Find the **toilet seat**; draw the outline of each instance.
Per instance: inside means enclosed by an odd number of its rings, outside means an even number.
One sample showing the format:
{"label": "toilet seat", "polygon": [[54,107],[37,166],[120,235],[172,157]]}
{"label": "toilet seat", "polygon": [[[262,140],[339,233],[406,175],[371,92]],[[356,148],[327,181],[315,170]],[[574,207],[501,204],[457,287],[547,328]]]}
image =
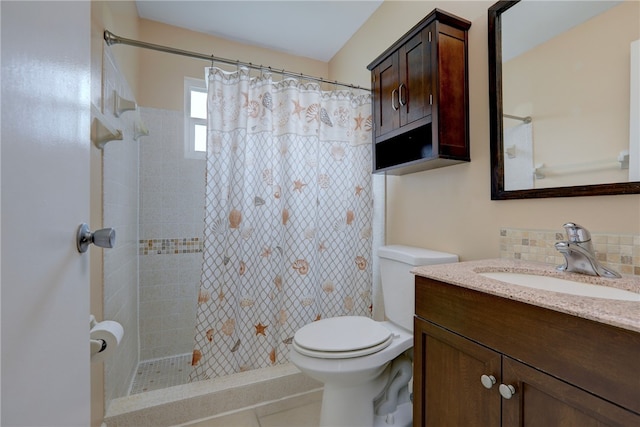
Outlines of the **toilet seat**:
{"label": "toilet seat", "polygon": [[292,343],[295,350],[301,354],[310,357],[328,359],[340,359],[355,358],[369,355],[377,352],[389,346],[393,340],[393,336],[391,336],[385,341],[375,346],[370,347],[358,350],[339,352],[319,351],[307,349],[298,345],[295,341]]}
{"label": "toilet seat", "polygon": [[364,316],[343,316],[324,319],[307,325],[298,330],[294,336],[293,346],[299,353],[310,357],[330,359],[337,358],[349,358],[360,357],[375,353],[389,346],[394,338],[392,332],[378,322]]}

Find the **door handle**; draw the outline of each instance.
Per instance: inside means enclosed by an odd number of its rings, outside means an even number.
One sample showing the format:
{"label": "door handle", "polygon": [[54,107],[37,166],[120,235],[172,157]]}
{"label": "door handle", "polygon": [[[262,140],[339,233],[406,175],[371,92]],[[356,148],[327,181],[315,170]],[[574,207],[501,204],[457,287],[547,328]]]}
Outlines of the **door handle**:
{"label": "door handle", "polygon": [[89,245],[93,243],[97,246],[105,248],[113,248],[115,244],[115,229],[111,228],[106,228],[90,232],[88,224],[84,223],[79,226],[76,237],[77,248],[80,253],[85,253],[88,249]]}

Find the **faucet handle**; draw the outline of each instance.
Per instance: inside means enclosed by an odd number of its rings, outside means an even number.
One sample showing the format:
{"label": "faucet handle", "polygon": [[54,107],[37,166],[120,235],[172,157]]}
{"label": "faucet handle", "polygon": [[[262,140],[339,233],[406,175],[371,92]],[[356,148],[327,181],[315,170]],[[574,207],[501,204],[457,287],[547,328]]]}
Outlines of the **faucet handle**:
{"label": "faucet handle", "polygon": [[591,238],[589,231],[585,228],[577,224],[569,222],[564,224],[563,226],[566,232],[569,242],[577,243],[590,242]]}

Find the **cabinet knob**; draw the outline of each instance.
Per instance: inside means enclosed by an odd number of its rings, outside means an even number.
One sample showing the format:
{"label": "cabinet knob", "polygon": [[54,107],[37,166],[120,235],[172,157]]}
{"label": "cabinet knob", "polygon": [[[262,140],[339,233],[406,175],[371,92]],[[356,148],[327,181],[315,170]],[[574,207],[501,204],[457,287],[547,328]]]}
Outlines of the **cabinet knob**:
{"label": "cabinet knob", "polygon": [[496,378],[492,375],[482,375],[481,378],[481,382],[483,386],[487,389],[491,389],[496,382]]}
{"label": "cabinet knob", "polygon": [[499,387],[499,391],[502,397],[506,399],[511,399],[516,392],[516,388],[512,385],[508,385],[502,384]]}

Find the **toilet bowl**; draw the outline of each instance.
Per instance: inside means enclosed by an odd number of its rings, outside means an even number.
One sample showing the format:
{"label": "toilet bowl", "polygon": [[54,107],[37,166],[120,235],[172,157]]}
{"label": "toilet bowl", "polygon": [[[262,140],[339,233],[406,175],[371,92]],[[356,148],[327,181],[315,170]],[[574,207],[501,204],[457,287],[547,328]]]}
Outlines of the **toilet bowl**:
{"label": "toilet bowl", "polygon": [[[365,317],[336,317],[318,321],[301,328],[294,337],[293,346],[289,359],[305,374],[324,383],[324,387],[320,426],[374,426],[374,402],[389,383],[389,363],[413,347],[413,333],[387,321],[380,323]],[[333,331],[345,345],[331,346],[329,350],[308,349],[296,341],[297,336],[304,344],[306,336],[319,331]],[[348,336],[357,336],[361,332],[365,333],[359,337],[352,349],[346,344]],[[363,337],[367,334],[366,323],[373,332],[367,342]]]}
{"label": "toilet bowl", "polygon": [[414,276],[409,272],[415,266],[459,261],[457,255],[398,245],[382,246],[378,251],[385,308],[386,321],[377,321],[361,316],[346,316],[323,319],[304,326],[295,333],[290,353],[290,361],[307,375],[324,383],[323,397],[320,421],[320,427],[331,427],[412,426],[412,410],[408,385],[411,378],[412,364],[414,297]]}

